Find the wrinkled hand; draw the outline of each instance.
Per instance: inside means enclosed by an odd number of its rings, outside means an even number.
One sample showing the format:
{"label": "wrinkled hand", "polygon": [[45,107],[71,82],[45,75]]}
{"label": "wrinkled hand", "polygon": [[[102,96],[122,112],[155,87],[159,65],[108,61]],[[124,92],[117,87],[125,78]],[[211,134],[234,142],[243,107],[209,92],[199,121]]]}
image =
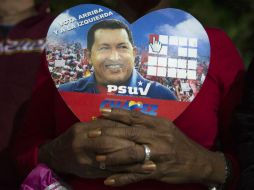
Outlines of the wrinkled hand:
{"label": "wrinkled hand", "polygon": [[120,139],[117,137],[100,136],[102,137],[93,138],[95,133],[96,135],[100,128],[117,127],[122,127],[123,124],[108,120],[100,119],[86,123],[77,123],[72,126],[64,133],[55,139],[48,143],[43,145],[39,149],[39,158],[40,162],[46,163],[48,166],[58,172],[65,173],[70,173],[82,177],[90,178],[105,177],[109,176],[111,173],[108,171],[99,169],[98,163],[95,159],[95,154],[101,154],[113,152],[136,145],[135,143],[124,139]]}
{"label": "wrinkled hand", "polygon": [[[121,150],[106,154],[97,155],[97,161],[105,163],[108,169],[122,173],[120,174],[116,174],[109,177],[105,180],[105,185],[119,186],[147,179],[155,179],[160,181],[174,184],[191,182],[198,183],[210,183],[214,182],[218,183],[222,183],[224,179],[224,162],[222,156],[218,153],[211,152],[205,149],[187,137],[171,122],[165,119],[147,115],[141,113],[136,111],[130,111],[115,109],[114,110],[101,112],[104,118],[121,122],[131,126],[132,127],[118,128],[101,128],[101,133],[97,136],[109,136],[126,139],[135,142],[135,146],[129,146]],[[144,164],[144,151],[143,144],[148,145],[151,150],[151,156],[150,161]]]}

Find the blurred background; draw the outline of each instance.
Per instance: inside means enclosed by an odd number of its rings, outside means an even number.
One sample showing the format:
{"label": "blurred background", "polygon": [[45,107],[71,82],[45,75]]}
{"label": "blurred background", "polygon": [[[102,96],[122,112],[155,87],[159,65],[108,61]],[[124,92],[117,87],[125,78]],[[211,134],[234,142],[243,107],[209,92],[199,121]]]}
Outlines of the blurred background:
{"label": "blurred background", "polygon": [[254,56],[254,0],[147,0],[143,1],[123,0],[74,0],[70,1],[66,0],[51,0],[50,6],[53,13],[58,14],[66,9],[76,5],[86,3],[90,3],[102,5],[106,6],[116,11],[121,14],[131,22],[142,16],[148,12],[154,9],[167,7],[178,8],[188,12],[199,20],[203,26],[210,27],[220,28],[224,30],[231,38],[236,46],[237,46],[246,66],[247,67]]}

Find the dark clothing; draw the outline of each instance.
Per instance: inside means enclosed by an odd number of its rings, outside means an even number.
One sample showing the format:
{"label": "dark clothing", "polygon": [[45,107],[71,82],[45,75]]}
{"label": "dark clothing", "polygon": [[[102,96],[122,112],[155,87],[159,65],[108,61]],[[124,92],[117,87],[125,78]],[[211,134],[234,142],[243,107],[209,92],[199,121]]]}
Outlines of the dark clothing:
{"label": "dark clothing", "polygon": [[8,190],[9,189],[18,189],[16,186],[15,181],[18,176],[13,169],[14,164],[11,161],[8,148],[10,139],[15,125],[19,125],[25,109],[24,103],[28,101],[31,96],[32,89],[36,79],[37,70],[40,64],[42,52],[45,44],[45,39],[49,26],[54,18],[44,10],[38,8],[38,15],[29,18],[17,24],[17,25],[8,27],[4,26],[4,31],[0,29],[0,84],[1,88],[0,97],[0,189]]}
{"label": "dark clothing", "polygon": [[44,13],[21,22],[12,28],[9,32],[8,36],[5,38],[0,34],[0,84],[1,88],[0,99],[0,146],[0,150],[7,146],[12,130],[15,116],[20,106],[30,98],[36,75],[39,64],[40,64],[42,52],[45,46],[45,39],[49,26],[54,18],[50,14]]}
{"label": "dark clothing", "polygon": [[237,140],[238,146],[238,152],[241,169],[240,183],[239,190],[253,190],[254,188],[254,131],[254,82],[253,84],[254,78],[254,58],[249,68],[246,77],[246,84],[242,103],[236,110],[234,116],[234,120],[233,125],[235,132],[235,136]]}
{"label": "dark clothing", "polygon": [[[172,100],[176,100],[176,98],[172,92],[169,89],[162,85],[157,82],[151,81],[148,80],[144,78],[134,69],[131,77],[124,85],[124,86],[131,87],[136,87],[141,88],[145,91],[147,88],[147,94],[142,97],[145,97]],[[60,91],[75,92],[81,92],[96,93],[100,93],[97,87],[96,82],[95,76],[93,73],[91,76],[84,78],[79,79],[78,81],[66,83],[67,84],[60,85],[59,89]],[[122,93],[121,95],[132,95],[127,89],[126,93]],[[142,96],[141,92],[137,90],[137,96]]]}
{"label": "dark clothing", "polygon": [[13,27],[12,25],[8,26],[10,25],[3,25],[1,26],[0,24],[0,32],[4,38],[7,37],[9,33]]}

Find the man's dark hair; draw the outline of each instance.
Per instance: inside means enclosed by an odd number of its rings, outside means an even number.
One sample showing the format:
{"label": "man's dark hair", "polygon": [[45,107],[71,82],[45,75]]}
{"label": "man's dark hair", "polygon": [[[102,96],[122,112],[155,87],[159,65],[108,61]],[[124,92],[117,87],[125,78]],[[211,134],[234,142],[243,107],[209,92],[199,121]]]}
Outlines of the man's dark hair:
{"label": "man's dark hair", "polygon": [[133,41],[132,34],[128,26],[124,23],[118,20],[112,19],[108,20],[104,20],[93,25],[89,30],[87,34],[87,48],[90,52],[91,51],[95,36],[94,35],[96,31],[96,30],[101,29],[125,29],[128,35],[129,40],[132,45],[134,45]]}

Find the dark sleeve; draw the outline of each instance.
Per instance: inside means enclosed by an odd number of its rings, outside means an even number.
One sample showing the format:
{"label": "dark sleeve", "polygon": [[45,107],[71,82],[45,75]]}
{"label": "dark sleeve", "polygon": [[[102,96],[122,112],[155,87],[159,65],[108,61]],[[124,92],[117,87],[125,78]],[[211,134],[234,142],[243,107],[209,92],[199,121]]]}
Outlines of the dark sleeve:
{"label": "dark sleeve", "polygon": [[233,124],[235,135],[237,142],[237,151],[239,159],[241,171],[239,190],[254,190],[254,82],[253,84],[254,78],[254,58],[246,75],[246,83],[242,102],[240,106],[236,110],[234,114],[233,120]]}
{"label": "dark sleeve", "polygon": [[57,137],[61,133],[65,131],[68,128],[74,123],[78,121],[74,115],[66,105],[58,92],[48,70],[46,61],[44,55],[41,65],[37,78],[36,84],[23,121],[19,128],[14,135],[11,145],[12,156],[15,161],[18,171],[22,179],[38,164],[38,152],[39,146]]}
{"label": "dark sleeve", "polygon": [[54,98],[55,88],[52,80],[49,74],[45,63],[40,66],[40,70],[32,96],[28,104],[26,113],[22,123],[20,123],[12,139],[11,147],[12,155],[16,163],[19,173],[22,178],[28,174],[37,164],[37,158],[38,146],[53,137],[55,128],[54,113]]}

